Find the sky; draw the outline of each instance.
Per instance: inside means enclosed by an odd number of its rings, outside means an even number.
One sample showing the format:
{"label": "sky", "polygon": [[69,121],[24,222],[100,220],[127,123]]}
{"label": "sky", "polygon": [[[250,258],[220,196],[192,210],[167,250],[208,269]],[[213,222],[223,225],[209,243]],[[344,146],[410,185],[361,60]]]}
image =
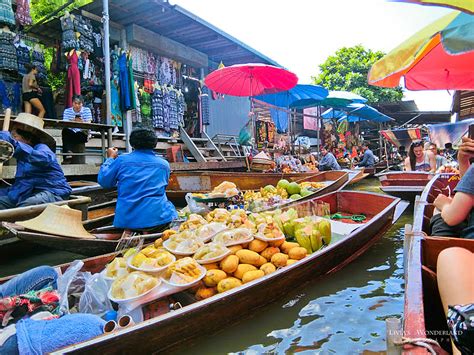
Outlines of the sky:
{"label": "sky", "polygon": [[[371,50],[388,52],[419,30],[452,10],[443,7],[425,6],[380,0],[203,0],[171,0],[170,4],[176,4],[188,10],[275,61],[298,75],[300,84],[311,83],[311,77],[319,74],[319,65],[341,48],[354,46],[360,44]],[[406,91],[404,100],[415,100],[419,109],[425,111],[450,111],[453,92],[443,91]]]}

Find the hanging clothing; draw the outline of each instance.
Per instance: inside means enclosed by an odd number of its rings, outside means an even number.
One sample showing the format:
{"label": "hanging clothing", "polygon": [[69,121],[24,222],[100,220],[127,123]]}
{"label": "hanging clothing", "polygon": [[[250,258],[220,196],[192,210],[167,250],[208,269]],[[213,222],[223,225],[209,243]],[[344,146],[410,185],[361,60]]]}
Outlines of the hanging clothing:
{"label": "hanging clothing", "polygon": [[78,43],[75,31],[74,30],[74,25],[73,18],[70,16],[64,16],[60,18],[62,33],[62,46],[64,50],[76,49],[78,47]]}
{"label": "hanging clothing", "polygon": [[177,108],[178,120],[178,124],[184,126],[184,115],[186,103],[185,102],[184,95],[183,95],[180,90],[177,97]]}
{"label": "hanging clothing", "polygon": [[27,71],[26,67],[31,63],[30,52],[29,48],[22,42],[20,42],[16,48],[17,59],[18,65],[18,72],[23,75],[27,75]]}
{"label": "hanging clothing", "polygon": [[164,129],[163,103],[163,97],[162,90],[160,89],[155,89],[155,90],[152,97],[152,122],[153,128],[158,129]]}
{"label": "hanging clothing", "polygon": [[37,78],[39,82],[45,82],[47,78],[47,72],[44,64],[45,60],[43,52],[42,52],[39,47],[38,49],[33,50],[31,54],[32,61],[32,65],[36,67],[37,71],[38,71]]}
{"label": "hanging clothing", "polygon": [[111,70],[113,73],[113,74],[118,76],[120,71],[118,61],[118,54],[117,52],[113,50],[110,55],[111,59]]}
{"label": "hanging clothing", "polygon": [[134,83],[133,91],[135,99],[136,106],[135,110],[132,111],[132,122],[137,123],[141,123],[142,121],[141,110],[140,101],[138,93],[139,93],[138,88]]}
{"label": "hanging clothing", "polygon": [[151,118],[151,98],[150,94],[144,91],[142,91],[140,97],[139,95],[140,101],[140,110],[142,122],[144,126],[152,127]]}
{"label": "hanging clothing", "polygon": [[170,130],[170,107],[171,101],[170,94],[166,88],[163,92],[163,110],[164,126],[164,130],[167,132],[171,131]]}
{"label": "hanging clothing", "polygon": [[118,57],[119,73],[120,97],[120,106],[123,111],[128,111],[131,107],[131,94],[129,80],[129,75],[127,65],[127,60],[126,55],[127,54],[123,53]]}
{"label": "hanging clothing", "polygon": [[200,105],[201,119],[202,125],[210,125],[210,121],[209,102],[209,90],[206,86],[202,88],[202,93],[200,96]]}
{"label": "hanging clothing", "polygon": [[104,56],[102,43],[103,43],[102,37],[101,33],[94,33],[92,34],[93,38],[93,55],[97,58],[101,58]]}
{"label": "hanging clothing", "polygon": [[169,118],[169,129],[172,130],[178,130],[178,115],[177,98],[177,94],[175,90],[171,90],[170,93],[170,98],[169,105],[170,109]]}
{"label": "hanging clothing", "polygon": [[[4,70],[17,71],[18,69],[17,56],[16,49],[13,43],[14,38],[14,34],[6,31],[0,30],[0,70]],[[1,6],[0,11],[1,13]]]}
{"label": "hanging clothing", "polygon": [[30,13],[30,9],[29,0],[17,0],[16,3],[17,7],[16,12],[16,19],[18,23],[19,24],[23,26],[31,25],[32,23],[32,19]]}
{"label": "hanging clothing", "polygon": [[133,72],[133,60],[131,54],[128,58],[127,65],[128,81],[129,85],[130,105],[130,109],[135,109],[137,103],[136,98],[135,87],[135,82]]}
{"label": "hanging clothing", "polygon": [[122,127],[123,126],[123,122],[122,113],[120,106],[120,101],[119,88],[118,77],[114,74],[111,80],[111,114],[112,124],[118,127]]}
{"label": "hanging clothing", "polygon": [[69,66],[68,65],[66,88],[66,108],[71,107],[72,105],[72,96],[81,94],[80,78],[80,73],[78,67],[78,57],[77,53],[74,49],[72,54],[68,53],[67,52],[66,56]]}
{"label": "hanging clothing", "polygon": [[0,24],[6,24],[10,26],[14,26],[15,24],[15,19],[14,14],[12,8],[12,4],[11,0],[0,0]]}

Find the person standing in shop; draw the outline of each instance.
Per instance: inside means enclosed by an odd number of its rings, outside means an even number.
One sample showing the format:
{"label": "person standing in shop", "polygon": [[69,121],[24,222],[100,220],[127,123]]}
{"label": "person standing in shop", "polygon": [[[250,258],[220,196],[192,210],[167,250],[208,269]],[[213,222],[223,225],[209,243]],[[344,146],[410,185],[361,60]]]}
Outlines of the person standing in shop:
{"label": "person standing in shop", "polygon": [[[85,144],[89,138],[89,132],[87,129],[75,128],[65,128],[62,130],[63,154],[72,153],[85,153]],[[67,121],[82,122],[92,122],[92,112],[88,107],[84,107],[84,101],[81,95],[75,95],[73,98],[72,107],[65,109],[63,116],[63,120]],[[70,156],[64,155],[63,164],[85,164],[86,160],[84,155],[80,156]]]}
{"label": "person standing in shop", "polygon": [[23,76],[22,83],[22,97],[24,104],[26,113],[32,113],[32,106],[38,111],[37,117],[43,118],[46,112],[46,111],[40,99],[42,91],[36,80],[36,76],[38,72],[36,66],[30,64],[26,64],[25,67],[27,70],[27,74]]}

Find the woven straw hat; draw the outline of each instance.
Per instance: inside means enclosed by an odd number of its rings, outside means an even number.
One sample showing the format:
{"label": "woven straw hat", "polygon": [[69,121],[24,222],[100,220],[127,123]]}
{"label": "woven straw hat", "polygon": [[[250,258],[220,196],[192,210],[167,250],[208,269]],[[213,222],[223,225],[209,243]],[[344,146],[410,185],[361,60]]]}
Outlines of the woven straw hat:
{"label": "woven straw hat", "polygon": [[34,218],[26,221],[17,222],[15,223],[33,231],[74,238],[79,238],[92,239],[96,237],[89,233],[84,228],[81,219],[82,213],[78,210],[72,209],[67,206],[58,206],[50,203],[41,214]]}
{"label": "woven straw hat", "polygon": [[43,129],[44,125],[43,119],[39,117],[32,114],[26,113],[20,113],[10,124],[10,130],[17,128],[27,131],[31,132],[39,138],[40,142],[46,144],[54,152],[56,148],[56,143],[53,137]]}

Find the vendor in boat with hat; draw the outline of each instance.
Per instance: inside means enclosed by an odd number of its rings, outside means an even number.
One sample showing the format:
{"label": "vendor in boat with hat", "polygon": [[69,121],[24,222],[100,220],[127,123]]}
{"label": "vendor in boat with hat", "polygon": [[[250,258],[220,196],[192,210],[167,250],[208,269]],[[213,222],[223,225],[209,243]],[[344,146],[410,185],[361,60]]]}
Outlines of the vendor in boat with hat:
{"label": "vendor in boat with hat", "polygon": [[17,159],[17,168],[14,182],[12,186],[0,190],[0,210],[61,201],[67,199],[72,191],[56,158],[55,152],[56,144],[54,138],[43,129],[44,122],[40,117],[27,113],[20,113],[16,119],[11,122],[10,132],[0,130],[0,141],[6,141],[14,147],[13,157]]}
{"label": "vendor in boat with hat", "polygon": [[145,128],[135,128],[130,135],[130,143],[135,151],[131,153],[118,156],[117,148],[108,148],[107,153],[107,158],[99,170],[98,183],[105,188],[117,187],[118,195],[114,223],[115,227],[139,231],[147,230],[154,232],[163,229],[172,221],[177,218],[177,213],[173,204],[167,199],[166,190],[170,175],[170,167],[167,161],[155,155],[153,150],[158,142],[155,132],[151,129]]}

